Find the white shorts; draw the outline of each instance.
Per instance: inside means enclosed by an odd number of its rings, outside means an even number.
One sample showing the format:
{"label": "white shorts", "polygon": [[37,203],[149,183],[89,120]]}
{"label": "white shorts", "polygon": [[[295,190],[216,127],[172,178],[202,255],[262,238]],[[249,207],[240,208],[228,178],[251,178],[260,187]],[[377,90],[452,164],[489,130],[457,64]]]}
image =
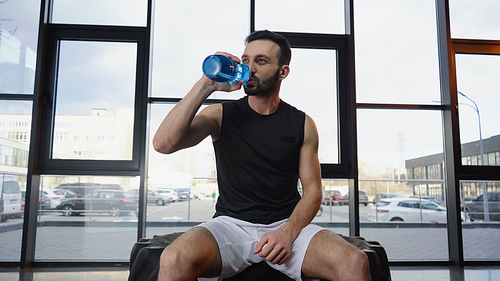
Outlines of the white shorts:
{"label": "white shorts", "polygon": [[[266,260],[257,254],[253,253],[262,235],[277,229],[288,220],[285,219],[268,225],[264,224],[255,224],[225,216],[220,216],[202,224],[198,225],[207,229],[212,233],[218,244],[222,261],[222,268],[221,275],[217,278],[199,278],[199,280],[219,280],[230,277],[242,271],[251,265]],[[268,265],[295,280],[302,280],[301,275],[301,270],[306,251],[312,238],[315,234],[324,229],[316,225],[310,224],[301,230],[299,235],[292,245],[292,251],[291,255],[286,262],[281,265],[268,263]]]}

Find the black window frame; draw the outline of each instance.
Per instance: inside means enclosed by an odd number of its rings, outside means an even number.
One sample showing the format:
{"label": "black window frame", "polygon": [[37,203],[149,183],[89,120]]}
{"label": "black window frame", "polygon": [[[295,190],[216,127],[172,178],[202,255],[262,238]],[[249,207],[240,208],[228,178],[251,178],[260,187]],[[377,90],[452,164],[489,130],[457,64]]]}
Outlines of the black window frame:
{"label": "black window frame", "polygon": [[[66,174],[77,175],[84,174],[117,176],[121,175],[134,176],[139,176],[141,151],[144,151],[141,134],[144,130],[143,112],[145,108],[145,101],[143,97],[147,95],[147,76],[149,59],[145,55],[149,47],[147,28],[141,27],[100,26],[57,24],[49,24],[47,43],[48,47],[46,72],[46,81],[42,97],[42,126],[39,165],[40,174]],[[76,41],[113,42],[136,43],[137,48],[135,83],[133,143],[132,160],[90,160],[68,159],[52,159],[53,134],[55,123],[55,107],[60,41]]]}

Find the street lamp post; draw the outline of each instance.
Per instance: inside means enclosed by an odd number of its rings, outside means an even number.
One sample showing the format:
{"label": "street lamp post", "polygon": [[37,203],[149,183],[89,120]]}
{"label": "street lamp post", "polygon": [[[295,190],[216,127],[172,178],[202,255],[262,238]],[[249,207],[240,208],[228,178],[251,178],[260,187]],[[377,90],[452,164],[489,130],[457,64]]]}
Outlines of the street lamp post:
{"label": "street lamp post", "polygon": [[[467,99],[471,101],[474,105],[474,107],[473,107],[476,112],[478,117],[479,135],[480,157],[481,155],[481,165],[484,166],[484,160],[483,141],[482,136],[481,121],[480,116],[479,109],[476,103],[470,98],[461,92],[459,90],[458,93]],[[484,217],[484,221],[489,221],[489,210],[488,201],[487,186],[486,182],[483,182],[483,203]]]}

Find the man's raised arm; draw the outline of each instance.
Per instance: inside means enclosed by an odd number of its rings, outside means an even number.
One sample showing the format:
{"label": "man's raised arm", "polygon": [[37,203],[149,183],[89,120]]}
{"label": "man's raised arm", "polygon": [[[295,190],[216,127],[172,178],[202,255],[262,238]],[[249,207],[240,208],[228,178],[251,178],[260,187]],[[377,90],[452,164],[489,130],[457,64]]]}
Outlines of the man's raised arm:
{"label": "man's raised arm", "polygon": [[[214,140],[218,138],[218,134],[220,129],[220,123],[222,116],[222,106],[219,104],[209,106],[196,115],[196,113],[207,98],[215,91],[232,91],[240,89],[243,82],[241,81],[236,84],[232,85],[228,83],[218,83],[211,80],[204,75],[192,88],[189,92],[168,114],[160,125],[153,139],[153,146],[156,151],[167,154],[172,153],[181,149],[196,145],[210,134]],[[239,63],[239,58],[226,53],[219,53],[229,57]]]}

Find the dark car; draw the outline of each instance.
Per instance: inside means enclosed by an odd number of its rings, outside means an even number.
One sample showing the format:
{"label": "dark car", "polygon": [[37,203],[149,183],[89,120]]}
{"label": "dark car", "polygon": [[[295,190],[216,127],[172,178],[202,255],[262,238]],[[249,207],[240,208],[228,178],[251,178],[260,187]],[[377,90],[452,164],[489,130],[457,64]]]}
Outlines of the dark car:
{"label": "dark car", "polygon": [[[51,209],[51,199],[46,195],[40,192],[39,194],[39,198],[38,200],[39,204],[38,206],[39,210],[46,210]],[[21,204],[21,208],[24,212],[26,197],[26,190],[21,190],[21,197],[22,195]]]}
{"label": "dark car", "polygon": [[179,189],[174,189],[176,190],[178,194],[179,200],[186,200],[190,199],[190,193],[188,188],[177,188]]}
{"label": "dark car", "polygon": [[[466,216],[468,215],[472,221],[477,220],[484,220],[484,193],[476,198],[470,201],[463,201],[463,210]],[[500,191],[494,192],[487,192],[487,200],[489,215],[489,219],[493,221],[500,221]]]}
{"label": "dark car", "polygon": [[323,201],[323,205],[333,205],[337,204],[340,205],[343,201],[343,197],[340,192],[341,191],[335,190],[325,190],[324,192]]}
{"label": "dark car", "polygon": [[379,200],[383,199],[394,198],[403,198],[405,197],[401,194],[395,193],[382,193],[380,194],[376,194],[375,198],[374,199],[374,204],[376,204]]}
{"label": "dark car", "polygon": [[77,215],[88,212],[97,213],[109,213],[113,216],[115,216],[132,211],[136,212],[138,207],[136,200],[127,198],[122,191],[112,190],[97,190],[87,194],[80,198],[76,198],[65,201],[56,208],[61,211],[63,216]]}
{"label": "dark car", "polygon": [[93,191],[104,189],[101,185],[100,183],[66,183],[65,184],[61,184],[55,188],[58,189],[62,189],[71,191],[79,195],[80,196],[84,196],[91,193]]}
{"label": "dark car", "polygon": [[[368,204],[368,197],[365,191],[359,191],[359,203],[365,205],[363,206],[367,206]],[[348,205],[349,203],[349,193],[347,193],[343,198],[343,205]]]}
{"label": "dark car", "polygon": [[68,190],[60,189],[60,190],[64,195],[64,196],[63,200],[68,199],[72,199],[81,197],[81,195],[70,190]]}

